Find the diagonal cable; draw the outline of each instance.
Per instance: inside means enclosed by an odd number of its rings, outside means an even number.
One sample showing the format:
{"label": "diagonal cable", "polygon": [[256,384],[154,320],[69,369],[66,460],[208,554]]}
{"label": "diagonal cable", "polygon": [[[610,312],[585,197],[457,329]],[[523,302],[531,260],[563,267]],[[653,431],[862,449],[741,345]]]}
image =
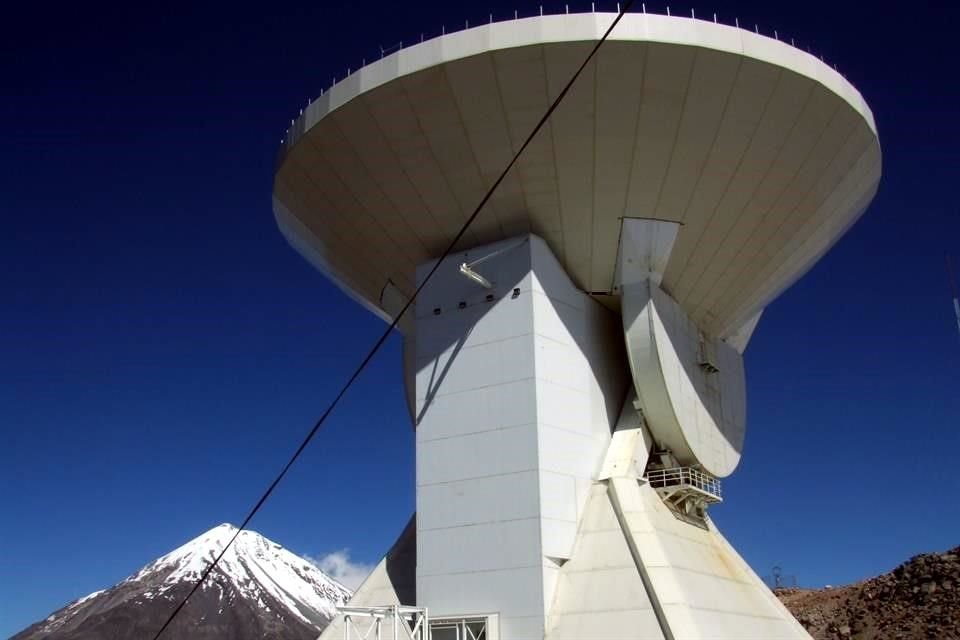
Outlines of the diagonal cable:
{"label": "diagonal cable", "polygon": [[382,346],[442,263],[451,253],[520,157],[563,100],[575,82],[617,25],[635,1],[627,0],[611,24],[554,100],[520,147],[453,238],[447,247],[384,332],[374,344],[343,386],[318,419],[285,465],[254,505],[231,538],[214,560],[203,572],[190,591],[172,612],[153,639],[158,640],[220,561],[226,552],[260,509],[320,429],[341,400]]}

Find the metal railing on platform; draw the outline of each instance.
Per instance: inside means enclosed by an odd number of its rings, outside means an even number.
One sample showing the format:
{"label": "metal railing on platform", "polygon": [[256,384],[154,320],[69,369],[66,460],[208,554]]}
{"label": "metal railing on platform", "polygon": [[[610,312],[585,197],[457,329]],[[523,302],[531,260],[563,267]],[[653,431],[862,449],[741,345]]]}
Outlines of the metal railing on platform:
{"label": "metal railing on platform", "polygon": [[429,622],[426,608],[397,605],[377,607],[357,607],[343,606],[337,608],[344,618],[344,640],[429,640]]}
{"label": "metal railing on platform", "polygon": [[338,611],[343,617],[343,640],[498,640],[498,616],[494,614],[457,616],[448,615],[430,619],[426,608],[398,605],[388,606],[338,606]]}
{"label": "metal railing on platform", "polygon": [[[404,50],[432,39],[475,27],[539,16],[562,15],[574,13],[587,13],[587,2],[580,0],[571,6],[571,2],[540,4],[537,8],[522,12],[515,9],[512,13],[507,12],[495,14],[491,12],[472,22],[468,19],[449,27],[443,23],[438,31],[422,32],[416,37],[401,40],[387,46],[379,45],[379,57],[375,54],[369,58],[361,58],[360,66],[348,66],[342,75],[333,75],[329,85],[320,88],[320,96],[334,87],[337,83],[350,77],[352,73],[361,69],[371,62],[397,54]],[[716,12],[699,14],[691,7],[689,18],[683,13],[672,12],[669,4],[657,7],[652,4],[649,8],[645,2],[638,2],[630,13],[636,13],[686,18],[694,21],[711,22],[750,31],[749,21],[741,22],[738,17],[722,16]],[[757,34],[780,41],[820,59],[824,64],[828,64],[823,55],[815,53],[808,44],[805,48],[792,37],[782,36],[776,28],[761,29],[758,23],[754,23],[752,31]],[[589,3],[589,13],[621,11],[620,3],[613,0],[601,2],[594,0]],[[281,140],[282,145],[290,140],[292,131],[296,130],[297,117],[292,119]],[[306,100],[307,108],[316,96]],[[300,108],[299,119],[303,118],[304,108]],[[834,63],[833,69],[840,73]]]}
{"label": "metal railing on platform", "polygon": [[719,480],[693,467],[675,467],[671,468],[650,470],[646,475],[647,481],[653,489],[678,489],[693,488],[714,497],[718,500],[722,500],[722,488]]}

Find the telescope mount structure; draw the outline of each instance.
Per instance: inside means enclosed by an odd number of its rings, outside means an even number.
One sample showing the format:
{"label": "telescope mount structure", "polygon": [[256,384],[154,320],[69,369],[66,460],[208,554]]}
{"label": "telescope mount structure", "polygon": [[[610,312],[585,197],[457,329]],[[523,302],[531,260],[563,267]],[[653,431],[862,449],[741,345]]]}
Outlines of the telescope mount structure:
{"label": "telescope mount structure", "polygon": [[[387,633],[388,620],[433,639],[808,638],[806,633],[719,532],[708,514],[723,498],[720,484],[739,464],[747,425],[743,353],[764,308],[811,267],[865,211],[880,183],[881,153],[873,116],[858,91],[830,66],[782,41],[713,22],[643,13],[624,17],[451,254],[446,257],[398,325],[403,335],[405,381],[416,438],[416,512],[404,532],[323,638],[348,637],[362,623]],[[278,225],[293,246],[364,307],[392,322],[499,173],[617,14],[587,13],[517,19],[447,34],[396,52],[356,71],[309,105],[287,133],[276,170],[273,200]]]}

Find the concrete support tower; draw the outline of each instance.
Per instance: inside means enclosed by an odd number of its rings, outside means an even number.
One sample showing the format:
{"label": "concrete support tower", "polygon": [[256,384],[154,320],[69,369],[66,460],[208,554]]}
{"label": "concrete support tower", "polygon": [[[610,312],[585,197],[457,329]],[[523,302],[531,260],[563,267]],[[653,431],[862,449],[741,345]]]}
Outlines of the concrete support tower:
{"label": "concrete support tower", "polygon": [[[626,16],[503,184],[454,254],[447,256],[401,323],[407,391],[416,437],[416,513],[397,543],[354,597],[352,607],[407,605],[427,608],[434,638],[578,639],[587,638],[806,638],[806,633],[718,532],[707,509],[722,500],[720,483],[740,461],[746,423],[743,352],[764,307],[815,263],[864,211],[878,188],[881,160],[873,117],[859,93],[833,69],[782,42],[712,22],[643,14]],[[293,245],[360,303],[389,321],[431,269],[467,215],[615,15],[590,13],[511,20],[446,35],[400,51],[357,71],[310,105],[286,136],[276,175],[273,205],[279,226]],[[345,637],[342,618],[323,637]]]}

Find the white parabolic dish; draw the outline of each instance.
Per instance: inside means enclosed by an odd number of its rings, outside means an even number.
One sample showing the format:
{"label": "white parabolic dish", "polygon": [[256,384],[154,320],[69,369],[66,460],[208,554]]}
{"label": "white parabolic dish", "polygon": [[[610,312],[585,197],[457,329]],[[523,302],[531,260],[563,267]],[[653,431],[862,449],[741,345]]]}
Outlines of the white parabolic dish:
{"label": "white parabolic dish", "polygon": [[[881,174],[881,153],[872,114],[858,91],[837,72],[813,56],[774,39],[714,22],[646,14],[627,14],[494,196],[462,242],[464,249],[532,231],[544,239],[577,285],[607,304],[618,305],[614,266],[623,218],[660,219],[682,224],[660,285],[702,330],[719,339],[729,338],[810,267],[860,216],[875,194]],[[440,254],[558,92],[615,17],[615,13],[590,13],[528,18],[486,25],[442,36],[402,50],[356,71],[308,106],[285,138],[275,177],[274,208],[280,227],[294,246],[371,311],[388,318],[414,289],[415,266]]]}

